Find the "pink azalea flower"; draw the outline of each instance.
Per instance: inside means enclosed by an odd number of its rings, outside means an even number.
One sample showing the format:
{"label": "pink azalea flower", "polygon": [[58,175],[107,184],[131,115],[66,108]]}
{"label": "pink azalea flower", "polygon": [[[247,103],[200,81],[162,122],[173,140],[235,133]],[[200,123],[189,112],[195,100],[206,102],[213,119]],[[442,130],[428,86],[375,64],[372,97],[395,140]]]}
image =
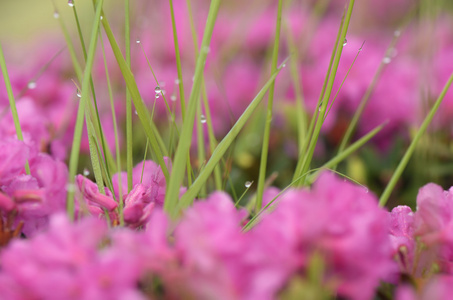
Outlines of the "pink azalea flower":
{"label": "pink azalea flower", "polygon": [[386,277],[392,269],[390,240],[387,235],[386,212],[377,206],[376,198],[362,188],[338,179],[330,173],[323,173],[314,185],[311,191],[305,190],[292,190],[282,195],[274,211],[267,215],[263,216],[262,221],[252,230],[263,239],[266,235],[268,241],[263,251],[268,251],[271,259],[278,257],[287,276],[299,272],[303,274],[311,257],[315,252],[321,254],[325,261],[326,267],[324,277],[326,281],[333,280],[336,284],[337,293],[352,299],[370,299],[380,280]]}
{"label": "pink azalea flower", "polygon": [[109,213],[110,217],[115,221],[117,217],[114,211],[118,205],[114,199],[112,193],[105,187],[105,193],[100,192],[97,185],[87,178],[81,175],[76,175],[76,183],[78,190],[82,197],[81,201],[78,205],[77,214],[83,213],[83,211],[87,209],[92,215],[98,216],[102,216],[104,213],[104,209]]}
{"label": "pink azalea flower", "polygon": [[412,272],[413,262],[416,244],[414,237],[415,227],[415,215],[409,207],[405,206],[398,206],[393,209],[389,215],[389,229],[390,239],[392,243],[393,252],[400,264],[401,271],[409,274]]}
{"label": "pink azalea flower", "polygon": [[[2,265],[0,272],[0,292],[4,299],[87,299],[135,299],[140,300],[147,299],[137,289],[137,284],[141,274],[140,269],[137,265],[130,265],[128,259],[121,259],[123,254],[115,251],[116,244],[109,246],[105,244],[107,235],[107,227],[104,222],[93,218],[87,218],[76,224],[70,223],[64,215],[57,215],[52,218],[49,231],[27,240],[16,240],[0,254]],[[131,236],[135,233],[130,231]]]}

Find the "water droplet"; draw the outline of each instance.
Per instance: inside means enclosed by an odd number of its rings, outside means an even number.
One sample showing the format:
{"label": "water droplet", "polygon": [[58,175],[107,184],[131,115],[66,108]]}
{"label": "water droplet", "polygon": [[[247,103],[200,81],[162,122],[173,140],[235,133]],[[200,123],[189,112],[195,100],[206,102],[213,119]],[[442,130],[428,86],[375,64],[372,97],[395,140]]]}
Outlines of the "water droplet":
{"label": "water droplet", "polygon": [[180,80],[178,79],[179,78],[175,79],[175,84],[178,85],[180,84]]}
{"label": "water droplet", "polygon": [[74,5],[74,0],[68,0],[68,5],[71,7],[75,6]]}
{"label": "water droplet", "polygon": [[155,99],[158,99],[160,96],[160,94],[156,94],[155,97]]}
{"label": "water droplet", "polygon": [[177,99],[176,95],[171,95],[170,98],[171,101],[176,101]]}
{"label": "water droplet", "polygon": [[135,114],[138,115],[137,109],[136,111],[135,109]]}
{"label": "water droplet", "polygon": [[392,47],[392,49],[391,47],[388,51],[388,56],[393,58],[397,56],[398,53],[397,49]]}
{"label": "water droplet", "polygon": [[202,114],[200,117],[200,121],[203,125],[204,124],[207,122],[205,115]]}
{"label": "water droplet", "polygon": [[283,65],[282,63],[282,68],[286,67],[286,63],[284,63]]}
{"label": "water droplet", "polygon": [[140,44],[141,43],[140,39],[137,38],[136,41],[137,44]]}
{"label": "water droplet", "polygon": [[80,91],[77,89],[76,94],[78,98],[82,98],[80,97],[82,96]]}
{"label": "water droplet", "polygon": [[58,19],[60,16],[58,12],[59,11],[54,11],[53,16],[55,19]]}
{"label": "water droplet", "polygon": [[103,16],[101,14],[100,19],[101,20],[103,20]]}
{"label": "water droplet", "polygon": [[245,185],[246,188],[250,188],[253,182],[249,181],[247,181],[246,180]]}
{"label": "water droplet", "polygon": [[160,95],[158,94],[162,93],[162,90],[158,85],[155,89],[155,90],[156,95]]}
{"label": "water droplet", "polygon": [[369,189],[367,188],[365,188],[365,193],[368,193],[369,191]]}
{"label": "water droplet", "polygon": [[28,89],[35,89],[36,87],[36,82],[32,81],[30,81],[27,85]]}
{"label": "water droplet", "polygon": [[343,46],[346,46],[347,44],[347,39],[345,38],[343,42]]}
{"label": "water droplet", "polygon": [[85,176],[89,176],[90,174],[90,172],[86,167],[83,171],[83,175]]}
{"label": "water droplet", "polygon": [[382,62],[385,64],[389,64],[391,62],[391,58],[387,56],[383,58]]}
{"label": "water droplet", "polygon": [[395,30],[394,32],[394,36],[397,37],[399,37],[401,33],[401,31],[399,30]]}

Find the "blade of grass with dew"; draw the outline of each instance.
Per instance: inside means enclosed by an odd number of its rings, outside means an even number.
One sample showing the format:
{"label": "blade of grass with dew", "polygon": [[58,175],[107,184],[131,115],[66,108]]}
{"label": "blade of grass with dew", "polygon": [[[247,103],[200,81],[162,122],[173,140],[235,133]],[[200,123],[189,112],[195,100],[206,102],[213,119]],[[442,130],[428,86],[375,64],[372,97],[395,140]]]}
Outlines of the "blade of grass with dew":
{"label": "blade of grass with dew", "polygon": [[147,109],[143,102],[133,75],[124,58],[114,36],[109,24],[106,16],[104,15],[102,22],[105,32],[108,38],[114,54],[128,89],[129,90],[140,121],[149,140],[152,148],[157,158],[158,164],[159,164],[167,181],[169,177],[168,169],[163,158],[168,153],[161,137],[151,118]]}
{"label": "blade of grass with dew", "polygon": [[180,199],[179,208],[182,209],[189,206],[193,201],[201,188],[203,186],[215,167],[221,159],[239,133],[251,116],[257,107],[261,102],[273,81],[282,69],[282,65],[286,63],[286,60],[279,66],[257,95],[251,102],[227,134],[218,145],[212,154],[204,169],[200,173],[192,185]]}
{"label": "blade of grass with dew", "polygon": [[[215,137],[212,123],[212,119],[209,105],[207,97],[207,93],[206,88],[204,75],[203,73],[202,82],[202,97],[203,103],[205,110],[206,123],[208,131],[209,145],[211,153],[213,152],[218,143]],[[193,15],[191,7],[191,3],[190,0],[186,0],[192,37],[196,58],[199,53],[198,42],[198,38],[193,19]],[[214,170],[214,181],[216,190],[222,190],[223,185],[222,184],[221,170],[220,165],[217,165]]]}
{"label": "blade of grass with dew", "polygon": [[[352,119],[340,144],[338,151],[339,153],[343,151],[350,139],[354,133],[357,126],[359,120],[367,103],[375,88],[384,69],[386,64],[382,60],[372,80],[360,102],[359,107],[356,109]],[[390,49],[392,49],[396,44],[399,35],[393,38],[388,48],[387,47],[386,55],[388,55]],[[334,169],[337,166],[333,166]]]}
{"label": "blade of grass with dew", "polygon": [[92,30],[91,38],[82,83],[81,99],[80,99],[74,133],[73,141],[69,163],[69,183],[70,189],[68,189],[67,200],[67,213],[72,221],[74,218],[74,187],[74,182],[77,170],[79,156],[85,109],[86,104],[88,103],[89,93],[88,87],[90,83],[91,74],[91,70],[93,66],[98,33],[100,15],[102,10],[103,0],[98,0],[96,8],[96,12]]}
{"label": "blade of grass with dew", "polygon": [[[103,56],[107,85],[109,97],[112,116],[113,125],[115,140],[115,150],[116,162],[118,181],[118,192],[119,196],[118,203],[118,211],[120,223],[120,226],[124,226],[123,201],[122,180],[121,156],[119,144],[118,126],[117,122],[115,109],[114,105],[112,88],[109,75],[108,63],[106,58],[104,44],[102,39],[102,35],[99,35],[102,52]],[[112,183],[113,186],[113,180]]]}
{"label": "blade of grass with dew", "polygon": [[171,15],[172,26],[173,36],[175,51],[175,57],[176,61],[179,84],[180,99],[181,111],[182,118],[184,121],[185,113],[185,98],[183,84],[182,72],[179,46],[176,26],[175,22],[175,18],[173,6],[173,1],[169,0],[170,9]]}
{"label": "blade of grass with dew", "polygon": [[166,194],[164,205],[164,209],[172,217],[176,217],[178,199],[179,195],[179,190],[183,181],[186,161],[189,154],[189,151],[192,138],[195,116],[198,104],[201,80],[207,57],[210,42],[221,0],[212,0],[210,6],[200,51],[196,64],[194,80],[188,106],[183,124],[181,135],[178,144],[174,160],[173,170],[167,185]]}
{"label": "blade of grass with dew", "polygon": [[82,78],[82,69],[78,60],[73,43],[65,25],[59,14],[58,10],[54,7],[56,13],[65,39],[74,69],[79,82],[81,82]]}
{"label": "blade of grass with dew", "polygon": [[[130,91],[127,87],[126,92],[126,162],[127,180],[128,192],[132,191],[132,185],[133,181],[132,177],[133,161],[133,144],[132,121],[132,101]],[[129,69],[131,67],[130,41],[130,17],[129,6],[130,8],[129,0],[125,0],[124,5],[125,3],[125,49],[126,63]]]}
{"label": "blade of grass with dew", "polygon": [[[11,111],[18,140],[23,141],[23,136],[19,120],[19,118],[16,106],[12,88],[10,80],[8,73],[5,59],[1,42],[0,45],[0,65],[8,97]],[[24,167],[25,167],[26,174],[30,175],[30,170],[28,160],[27,160]]]}
{"label": "blade of grass with dew", "polygon": [[[330,169],[335,166],[356,151],[383,129],[388,122],[386,122],[378,126],[374,129],[345,149],[340,153],[339,153],[334,157],[332,158],[322,166],[321,165],[320,169]],[[319,171],[307,178],[307,184],[311,184],[316,178],[319,172]]]}
{"label": "blade of grass with dew", "polygon": [[[300,179],[298,185],[302,185],[301,179],[303,178],[302,174],[302,170],[308,150],[307,147],[312,139],[314,132],[315,123],[320,113],[320,109],[315,109],[309,125],[306,138],[302,146],[299,150],[298,162],[297,162],[295,171],[293,177],[293,181],[296,177]],[[346,11],[342,17],[341,23],[339,27],[336,39],[334,46],[332,50],[331,57],[327,71],[326,75],[316,107],[321,107],[323,99],[332,69],[335,57],[339,43],[344,22],[345,16]]]}
{"label": "blade of grass with dew", "polygon": [[407,150],[404,155],[395,171],[392,176],[384,191],[380,198],[379,203],[380,206],[385,206],[397,182],[402,174],[412,155],[418,142],[425,132],[428,126],[431,122],[434,116],[443,100],[453,81],[453,73],[452,73],[439,96],[428,114],[420,127]]}
{"label": "blade of grass with dew", "polygon": [[[171,117],[170,121],[172,126],[171,129],[176,131],[176,134],[179,139],[179,131],[176,124],[174,114],[171,110],[167,100],[164,94],[161,89],[160,95],[161,94],[166,106],[167,110]],[[150,69],[155,80],[158,88],[160,89],[160,85],[149,60],[141,43],[139,43],[141,47],[143,53]],[[192,168],[190,160],[190,155],[188,155],[187,162],[187,168],[188,184],[191,185],[192,181],[191,177],[192,175]]]}
{"label": "blade of grass with dew", "polygon": [[344,84],[358,57],[362,50],[365,43],[366,42],[363,42],[352,62],[339,87],[335,95],[332,100],[332,101],[329,102],[329,108],[324,117],[324,121],[325,121],[332,108],[334,103],[338,96]]}
{"label": "blade of grass with dew", "polygon": [[235,202],[235,207],[237,207],[247,192],[250,188],[253,183],[254,182],[247,182],[246,184],[246,188],[242,194]]}
{"label": "blade of grass with dew", "polygon": [[[304,159],[302,170],[302,174],[304,174],[308,171],[313,155],[314,151],[321,129],[326,112],[327,107],[330,96],[332,91],[334,80],[336,76],[343,47],[343,42],[345,39],[352,13],[355,0],[350,0],[348,8],[338,43],[338,51],[336,52],[334,62],[332,68],[332,72],[330,73],[328,82],[324,96],[322,102],[321,112],[319,112],[320,117],[317,121],[315,127],[312,138],[309,145],[308,151]],[[300,182],[304,183],[305,179],[305,175]]]}
{"label": "blade of grass with dew", "polygon": [[[85,107],[88,107],[87,114],[91,114],[91,118],[95,121],[96,126],[92,127],[88,126],[88,131],[93,130],[92,132],[87,134],[94,139],[94,142],[99,143],[99,139],[100,139],[103,152],[98,153],[94,151],[93,145],[90,145],[90,155],[92,160],[99,161],[99,157],[105,156],[104,159],[106,161],[105,168],[106,181],[108,182],[111,181],[111,176],[109,168],[108,158],[110,158],[110,161],[113,160],[110,149],[106,147],[106,142],[105,137],[103,133],[102,126],[100,120],[99,113],[93,79],[90,75],[90,87],[93,99],[93,104],[89,100],[89,104]],[[82,48],[83,56],[86,63],[87,57],[86,46],[80,26],[80,24],[76,8],[76,5],[72,5],[72,8],[77,27],[79,38],[80,43]],[[94,172],[97,184],[101,192],[104,192],[103,188],[103,177],[100,171],[100,166],[92,167],[100,172]],[[92,122],[89,117],[85,119],[87,123]],[[94,110],[92,109],[94,104]]]}
{"label": "blade of grass with dew", "polygon": [[[266,176],[267,167],[268,153],[270,138],[270,129],[273,116],[273,105],[274,95],[275,81],[270,85],[269,92],[269,96],[268,100],[267,111],[262,147],[260,164],[258,182],[257,187],[256,210],[261,209],[262,203],[262,199],[264,191],[264,184]],[[277,64],[279,49],[280,37],[281,23],[283,0],[279,0],[278,5],[277,18],[276,22],[275,35],[273,47],[271,69],[271,73],[275,72],[277,68]]]}
{"label": "blade of grass with dew", "polygon": [[[196,117],[197,123],[197,136],[198,156],[198,160],[201,165],[206,160],[205,147],[204,136],[203,125],[201,116],[202,114],[201,107],[201,103],[200,101],[198,106],[197,113],[197,119]],[[200,192],[199,196],[203,198],[207,195],[207,191],[206,186],[203,186]]]}
{"label": "blade of grass with dew", "polygon": [[[214,151],[218,143],[215,137],[214,132],[211,112],[210,111],[204,77],[203,75],[202,82],[202,98],[203,104],[205,111],[205,115],[206,121],[205,125],[207,125],[209,145],[211,153]],[[219,163],[214,169],[214,182],[216,190],[222,190],[223,185],[222,184],[221,168]]]}

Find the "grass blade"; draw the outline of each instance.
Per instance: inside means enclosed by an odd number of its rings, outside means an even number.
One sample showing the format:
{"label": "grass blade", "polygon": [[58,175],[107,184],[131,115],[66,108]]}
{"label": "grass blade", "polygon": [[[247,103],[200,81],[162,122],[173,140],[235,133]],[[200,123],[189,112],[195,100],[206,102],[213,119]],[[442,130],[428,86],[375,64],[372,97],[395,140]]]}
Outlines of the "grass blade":
{"label": "grass blade", "polygon": [[[20,140],[23,141],[23,136],[19,120],[19,118],[12,89],[12,88],[8,73],[5,59],[1,43],[0,44],[0,65],[4,79],[9,101],[15,128],[17,137],[19,141]],[[30,174],[30,171],[28,161],[26,161],[25,165],[25,169],[27,174]]]}
{"label": "grass blade", "polygon": [[231,129],[228,133],[218,145],[206,165],[192,185],[181,198],[179,208],[185,208],[191,204],[206,181],[214,169],[243,127],[259,104],[260,104],[263,98],[270,86],[277,76],[286,60],[285,61],[270,78],[249,105]]}
{"label": "grass blade", "polygon": [[380,206],[385,206],[397,182],[402,174],[410,159],[420,138],[424,135],[428,126],[431,122],[433,118],[444,98],[453,81],[453,73],[452,73],[439,96],[428,114],[417,132],[410,145],[392,176],[383,193],[380,198],[379,203]]}
{"label": "grass blade", "polygon": [[[273,99],[274,95],[275,81],[271,83],[269,90],[269,95],[266,120],[263,138],[259,173],[257,189],[256,204],[256,211],[260,210],[262,205],[262,199],[264,191],[264,185],[266,174],[268,154],[270,134],[270,128],[272,120],[273,112]],[[275,72],[277,68],[277,64],[279,48],[280,37],[281,21],[283,1],[279,0],[278,5],[277,17],[273,50],[272,54],[271,73]]]}
{"label": "grass blade", "polygon": [[187,110],[182,129],[181,134],[176,151],[175,156],[172,174],[168,182],[166,195],[164,205],[164,210],[172,216],[175,217],[177,210],[177,205],[180,187],[183,181],[187,156],[189,152],[191,142],[196,111],[197,111],[202,76],[207,57],[209,50],[209,46],[221,0],[213,0],[211,3],[206,24],[200,52],[196,64],[194,80]]}
{"label": "grass blade", "polygon": [[[96,8],[96,12],[92,30],[91,37],[87,59],[83,77],[82,86],[81,97],[78,109],[73,141],[69,163],[69,186],[67,198],[67,213],[72,221],[74,218],[74,182],[77,170],[80,148],[85,108],[89,101],[89,99],[91,71],[93,66],[98,34],[99,22],[103,4],[103,0],[98,0]],[[89,117],[88,113],[86,117]]]}

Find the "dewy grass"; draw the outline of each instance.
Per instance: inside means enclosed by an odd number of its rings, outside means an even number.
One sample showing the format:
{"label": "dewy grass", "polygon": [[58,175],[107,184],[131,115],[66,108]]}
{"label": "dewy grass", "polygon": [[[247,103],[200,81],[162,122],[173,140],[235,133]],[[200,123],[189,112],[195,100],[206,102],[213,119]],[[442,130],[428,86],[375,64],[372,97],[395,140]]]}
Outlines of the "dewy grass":
{"label": "dewy grass", "polygon": [[[305,161],[307,157],[307,147],[313,138],[315,123],[319,117],[320,111],[315,109],[315,110],[311,119],[305,140],[301,147],[299,149],[299,153],[298,160],[295,171],[293,177],[293,182],[295,178],[299,178],[297,184],[299,186],[303,184],[302,180],[303,176],[302,168],[304,167]],[[330,76],[338,48],[342,30],[344,24],[345,14],[343,14],[340,26],[339,27],[337,36],[332,52],[327,72],[322,88],[316,107],[320,107],[323,103],[323,99]]]}
{"label": "dewy grass", "polygon": [[167,155],[167,150],[158,131],[150,117],[149,113],[142,99],[133,75],[124,58],[109,24],[106,16],[104,15],[102,22],[105,32],[109,40],[111,47],[129,91],[140,121],[149,140],[158,162],[167,181],[169,177],[168,169],[163,158]]}
{"label": "dewy grass", "polygon": [[[114,103],[113,98],[113,94],[110,80],[108,66],[104,46],[102,39],[102,35],[99,36],[101,45],[104,63],[105,69],[106,79],[109,97],[112,115],[112,119],[114,131],[115,139],[115,150],[117,174],[118,178],[118,183],[122,182],[121,161],[121,156],[119,143],[118,126],[116,116]],[[118,199],[116,199],[118,202],[118,209],[120,225],[124,227],[123,200],[123,184],[118,184]]]}
{"label": "dewy grass", "polygon": [[183,209],[189,206],[194,200],[201,188],[205,183],[214,169],[237,136],[259,104],[260,104],[264,96],[268,90],[272,82],[281,70],[286,61],[286,59],[277,69],[277,70],[270,78],[252,101],[227,134],[218,145],[204,168],[200,173],[192,185],[181,198],[179,205],[179,209]]}
{"label": "dewy grass", "polygon": [[[133,157],[133,148],[132,117],[132,104],[131,95],[129,89],[126,89],[126,164],[127,180],[128,192],[132,191],[132,179]],[[130,27],[129,0],[125,0],[125,35],[126,63],[129,68],[131,68],[130,42]]]}
{"label": "dewy grass", "polygon": [[[109,168],[108,157],[111,157],[110,149],[106,148],[106,143],[100,120],[99,113],[93,79],[90,73],[90,87],[93,99],[94,107],[94,112],[92,109],[91,101],[87,100],[86,111],[86,118],[89,146],[92,163],[93,171],[98,188],[101,193],[105,193],[104,188],[104,180],[99,159],[104,153],[105,157],[104,160],[106,163],[102,165],[104,166],[106,182],[111,182],[111,176]],[[84,58],[86,63],[87,57],[86,48],[76,8],[75,3],[72,8],[76,22],[79,38],[81,45]],[[99,151],[95,146],[99,144],[99,140],[103,151]],[[89,113],[95,121],[96,126],[93,125]],[[99,134],[99,139],[97,137]]]}
{"label": "dewy grass", "polygon": [[[202,81],[202,98],[205,111],[206,122],[204,123],[207,127],[208,133],[209,145],[211,153],[214,151],[218,143],[215,137],[214,133],[212,120],[207,94],[204,76],[203,74]],[[198,38],[194,23],[190,0],[186,0],[191,31],[195,52],[196,58],[199,53],[198,42]],[[222,184],[221,170],[220,165],[217,165],[214,170],[214,178],[215,188],[218,190],[222,190],[223,185]]]}
{"label": "dewy grass", "polygon": [[181,187],[183,181],[186,161],[188,157],[192,136],[195,117],[199,100],[201,80],[208,52],[209,52],[209,46],[212,34],[220,4],[220,0],[213,0],[210,5],[208,16],[200,51],[196,64],[194,80],[187,110],[182,129],[181,134],[176,151],[174,161],[173,170],[167,185],[165,200],[164,205],[164,210],[171,215],[170,216],[175,217],[177,212],[177,207],[180,185]]}
{"label": "dewy grass", "polygon": [[379,203],[380,206],[385,206],[397,182],[402,174],[410,159],[420,138],[423,136],[427,129],[444,98],[453,81],[453,73],[452,73],[439,96],[428,114],[420,127],[407,150],[404,155],[395,171],[392,176],[384,191],[380,198]]}
{"label": "dewy grass", "polygon": [[103,2],[103,0],[98,0],[96,7],[96,11],[91,34],[91,38],[83,78],[82,85],[81,98],[79,104],[75,128],[73,141],[69,163],[69,185],[67,197],[67,213],[72,221],[74,218],[74,191],[75,193],[74,182],[77,170],[80,148],[85,108],[89,101],[89,89],[91,74],[91,70],[93,66],[98,34],[99,25]]}
{"label": "dewy grass", "polygon": [[55,13],[58,18],[67,46],[76,75],[79,81],[81,81],[82,77],[82,69],[79,62],[76,54],[74,45],[72,41],[68,31],[62,19],[61,18],[59,13],[57,9],[55,7]]}
{"label": "dewy grass", "polygon": [[[333,62],[332,69],[330,73],[325,92],[323,98],[321,102],[321,110],[319,113],[319,117],[316,123],[311,140],[309,145],[308,150],[304,158],[301,170],[301,174],[305,174],[308,170],[312,159],[317,140],[319,136],[326,112],[327,107],[332,90],[334,81],[339,64],[344,42],[349,25],[355,0],[350,0],[347,11],[341,31],[337,44],[338,49],[335,53],[335,58]],[[300,183],[305,184],[305,176],[302,176]]]}
{"label": "dewy grass", "polygon": [[[8,73],[5,59],[1,43],[0,44],[0,65],[6,88],[8,96],[11,111],[18,140],[24,141],[23,140],[23,136],[19,120],[19,118],[12,89],[12,88]],[[30,171],[28,161],[26,161],[25,165],[25,169],[27,174],[30,174]]]}
{"label": "dewy grass", "polygon": [[181,110],[182,118],[184,121],[185,111],[185,101],[184,90],[181,65],[180,52],[177,33],[177,28],[176,28],[174,11],[173,6],[173,1],[169,0],[170,10],[171,14],[172,28],[173,36],[175,51],[175,56],[177,68],[178,77],[179,85],[178,83],[179,89],[180,98]]}
{"label": "dewy grass", "polygon": [[[258,181],[256,201],[256,211],[260,210],[262,205],[262,199],[264,191],[264,185],[266,174],[268,154],[270,133],[270,129],[272,121],[273,111],[273,102],[274,94],[275,82],[272,82],[269,89],[269,95],[266,118],[261,155],[259,174]],[[278,5],[277,17],[276,24],[275,35],[272,54],[271,73],[275,72],[277,68],[277,64],[280,38],[281,22],[283,1],[279,0]]]}
{"label": "dewy grass", "polygon": [[[359,106],[356,110],[353,116],[339,147],[338,153],[341,153],[344,149],[352,136],[353,135],[359,120],[368,101],[374,90],[385,67],[384,61],[381,62],[372,80],[360,102]],[[400,35],[399,34],[395,34],[386,52],[386,57],[388,57],[390,49],[393,49]],[[396,32],[400,32],[399,30]]]}

